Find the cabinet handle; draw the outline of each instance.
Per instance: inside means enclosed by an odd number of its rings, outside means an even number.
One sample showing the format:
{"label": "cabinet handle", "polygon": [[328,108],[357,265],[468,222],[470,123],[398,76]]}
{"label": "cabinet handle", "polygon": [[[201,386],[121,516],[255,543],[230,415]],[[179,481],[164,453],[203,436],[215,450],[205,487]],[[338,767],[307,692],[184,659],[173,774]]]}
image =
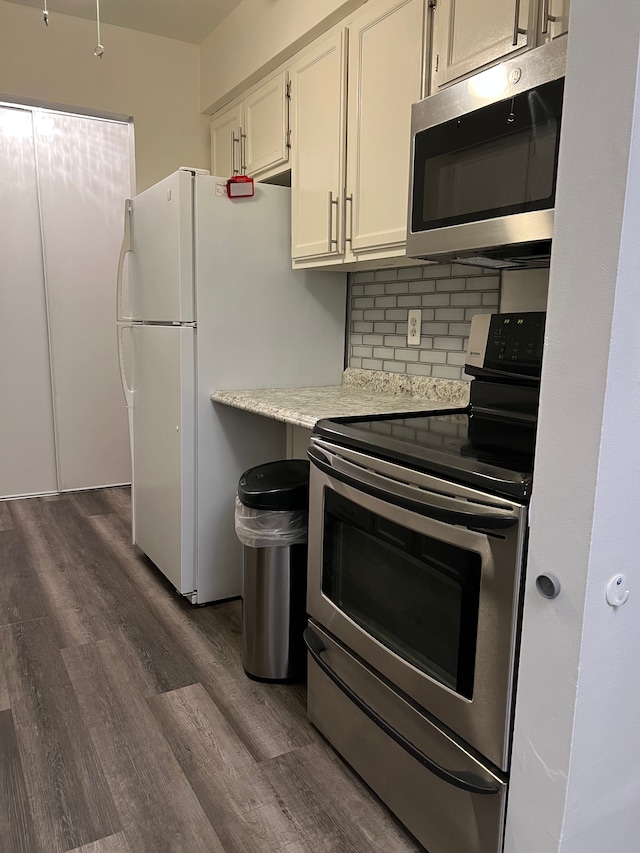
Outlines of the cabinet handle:
{"label": "cabinet handle", "polygon": [[240,175],[246,175],[246,133],[244,133],[242,127],[238,127],[238,140],[240,144]]}
{"label": "cabinet handle", "polygon": [[338,240],[333,238],[333,207],[336,206],[336,210],[338,209],[339,201],[339,196],[334,201],[332,191],[329,191],[328,196],[329,203],[328,206],[328,252],[331,253],[334,243],[337,249]]}
{"label": "cabinet handle", "polygon": [[345,224],[347,220],[346,209],[347,202],[350,204],[349,227],[349,237],[346,236],[346,223],[345,226],[345,244],[348,243],[352,246],[353,230],[353,194],[349,194],[351,195],[345,196],[345,210],[344,212]]}
{"label": "cabinet handle", "polygon": [[550,14],[549,11],[549,4],[550,0],[543,0],[542,13],[542,34],[547,34],[549,31],[549,23],[555,23],[558,19],[558,17]]}
{"label": "cabinet handle", "polygon": [[232,175],[234,176],[238,174],[238,170],[235,165],[235,145],[239,140],[235,138],[235,133],[232,129],[231,134],[231,157]]}
{"label": "cabinet handle", "polygon": [[520,6],[520,0],[516,0],[515,4],[514,23],[512,45],[517,47],[518,41],[518,35],[527,35],[527,30],[519,26]]}

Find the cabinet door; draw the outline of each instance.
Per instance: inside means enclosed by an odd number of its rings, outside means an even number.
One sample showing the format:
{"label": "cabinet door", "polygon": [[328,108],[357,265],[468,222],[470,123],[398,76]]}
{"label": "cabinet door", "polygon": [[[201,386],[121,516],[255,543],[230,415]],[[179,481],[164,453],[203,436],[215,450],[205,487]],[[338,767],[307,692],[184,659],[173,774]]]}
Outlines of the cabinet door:
{"label": "cabinet door", "polygon": [[291,91],[292,169],[292,257],[296,259],[314,257],[343,255],[342,222],[346,128],[346,65],[345,32],[341,31],[315,45],[290,69]]}
{"label": "cabinet door", "polygon": [[243,100],[244,110],[244,122],[243,126],[244,136],[241,140],[241,166],[244,166],[246,175],[257,176],[267,171],[286,164],[289,157],[289,150],[287,146],[287,116],[286,73],[283,71],[249,93]]}
{"label": "cabinet door", "polygon": [[411,114],[411,104],[421,98],[424,31],[424,0],[367,3],[367,12],[358,17],[349,28],[349,61],[347,147],[346,239],[354,253],[404,244],[406,240]]}
{"label": "cabinet door", "polygon": [[242,122],[242,105],[237,103],[220,111],[213,116],[211,122],[211,170],[213,175],[226,178],[240,173],[240,138]]}
{"label": "cabinet door", "polygon": [[568,32],[568,25],[570,0],[541,0],[540,5],[540,29],[542,42],[548,41]]}
{"label": "cabinet door", "polygon": [[529,46],[528,32],[530,5],[529,0],[438,0],[434,13],[434,33],[432,59],[432,92],[458,78],[506,56],[516,50]]}

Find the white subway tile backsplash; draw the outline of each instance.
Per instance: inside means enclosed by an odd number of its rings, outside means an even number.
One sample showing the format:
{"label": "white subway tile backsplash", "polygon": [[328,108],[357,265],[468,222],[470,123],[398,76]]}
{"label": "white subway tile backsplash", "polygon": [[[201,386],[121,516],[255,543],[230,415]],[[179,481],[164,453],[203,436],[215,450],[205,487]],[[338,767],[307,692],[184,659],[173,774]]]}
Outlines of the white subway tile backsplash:
{"label": "white subway tile backsplash", "polygon": [[363,285],[364,295],[367,296],[372,296],[383,295],[385,292],[385,287],[384,283],[373,283],[369,284]]}
{"label": "white subway tile backsplash", "polygon": [[409,287],[409,292],[411,293],[420,294],[431,293],[435,291],[436,283],[434,279],[429,281],[414,281],[410,282]]}
{"label": "white subway tile backsplash", "polygon": [[380,296],[375,298],[375,308],[392,308],[396,307],[398,297],[394,296]]}
{"label": "white subway tile backsplash", "polygon": [[432,369],[431,365],[419,363],[415,364],[411,363],[407,364],[407,368],[406,372],[411,375],[430,376]]}
{"label": "white subway tile backsplash", "polygon": [[421,303],[421,297],[418,295],[411,294],[407,295],[401,295],[397,297],[397,303],[398,307],[405,307],[409,308],[416,307],[420,307]]}
{"label": "white subway tile backsplash", "polygon": [[423,269],[423,278],[428,279],[438,279],[452,276],[451,275],[451,265],[447,264],[434,264],[432,265],[426,265]]}
{"label": "white subway tile backsplash", "polygon": [[351,353],[353,356],[368,357],[372,357],[372,348],[370,347],[356,345],[351,347]]}
{"label": "white subway tile backsplash", "polygon": [[399,347],[406,346],[406,335],[384,335],[384,342],[385,346],[394,347]]}
{"label": "white subway tile backsplash", "polygon": [[462,293],[451,293],[451,306],[478,306],[482,304],[482,299],[485,294],[478,292],[466,292]]}
{"label": "white subway tile backsplash", "polygon": [[[500,277],[491,269],[487,275],[481,269],[459,264],[429,264],[422,266],[354,273],[349,276],[348,362],[351,367],[449,379],[471,379],[463,373],[471,319],[476,314],[497,312],[500,298]],[[407,347],[407,311],[415,307],[422,311],[421,339],[419,347]]]}
{"label": "white subway tile backsplash", "polygon": [[441,323],[429,322],[422,324],[422,333],[432,335],[439,335],[443,336],[448,334],[449,326],[447,323]]}
{"label": "white subway tile backsplash", "polygon": [[407,362],[417,362],[419,359],[419,350],[417,347],[410,349],[407,348],[403,349],[395,349],[395,360]]}
{"label": "white subway tile backsplash", "polygon": [[467,290],[481,290],[486,291],[495,289],[498,290],[500,281],[499,276],[492,275],[494,276],[485,276],[467,279]]}
{"label": "white subway tile backsplash", "polygon": [[445,364],[447,360],[447,354],[448,353],[434,350],[422,350],[420,354],[420,361],[423,362],[433,364]]}
{"label": "white subway tile backsplash", "polygon": [[466,323],[449,323],[449,335],[455,336],[459,335],[463,337],[468,337],[470,332],[470,322]]}
{"label": "white subway tile backsplash", "polygon": [[435,317],[436,322],[457,322],[465,320],[465,309],[461,308],[436,308]]}
{"label": "white subway tile backsplash", "polygon": [[366,309],[367,308],[374,308],[375,303],[373,298],[365,297],[356,297],[352,299],[353,307],[358,308]]}
{"label": "white subway tile backsplash", "polygon": [[395,349],[387,347],[380,346],[382,347],[374,347],[373,351],[373,355],[375,358],[386,359],[393,359],[395,355]]}
{"label": "white subway tile backsplash", "polygon": [[435,365],[432,369],[432,376],[444,379],[460,379],[460,368],[455,367]]}
{"label": "white subway tile backsplash", "polygon": [[360,365],[363,369],[378,370],[383,370],[383,361],[380,359],[375,359],[362,359]]}
{"label": "white subway tile backsplash", "polygon": [[407,281],[398,281],[396,282],[390,282],[385,285],[386,291],[389,294],[404,294],[408,293],[409,285]]}
{"label": "white subway tile backsplash", "polygon": [[407,309],[388,309],[383,313],[385,314],[384,319],[388,321],[407,321]]}
{"label": "white subway tile backsplash", "polygon": [[423,267],[418,267],[402,268],[398,270],[398,280],[404,280],[421,279],[422,275]]}
{"label": "white subway tile backsplash", "polygon": [[375,281],[393,281],[397,280],[398,269],[394,268],[377,271],[374,273],[374,277]]}
{"label": "white subway tile backsplash", "polygon": [[[462,350],[465,342],[463,338],[458,338],[448,336],[450,337],[435,337],[433,343],[433,348],[437,350]],[[369,343],[366,336],[364,336],[363,343]]]}
{"label": "white subway tile backsplash", "polygon": [[458,278],[451,278],[449,279],[441,279],[436,281],[436,291],[441,292],[462,291],[466,291],[466,279]]}

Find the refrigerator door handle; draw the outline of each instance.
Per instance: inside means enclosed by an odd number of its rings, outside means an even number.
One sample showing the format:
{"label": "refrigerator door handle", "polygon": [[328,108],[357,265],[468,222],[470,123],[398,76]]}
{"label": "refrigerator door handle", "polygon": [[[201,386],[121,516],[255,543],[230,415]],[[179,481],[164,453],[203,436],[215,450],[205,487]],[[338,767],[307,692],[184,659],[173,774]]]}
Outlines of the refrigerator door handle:
{"label": "refrigerator door handle", "polygon": [[132,204],[131,198],[125,201],[124,233],[118,261],[116,303],[116,322],[131,321],[132,317],[123,315],[123,285],[124,263],[126,256],[131,250],[131,226]]}
{"label": "refrigerator door handle", "polygon": [[120,377],[127,410],[133,408],[134,394],[133,389],[129,387],[127,380],[123,344],[123,334],[125,329],[134,329],[134,322],[119,322],[116,324],[117,330],[117,340]]}

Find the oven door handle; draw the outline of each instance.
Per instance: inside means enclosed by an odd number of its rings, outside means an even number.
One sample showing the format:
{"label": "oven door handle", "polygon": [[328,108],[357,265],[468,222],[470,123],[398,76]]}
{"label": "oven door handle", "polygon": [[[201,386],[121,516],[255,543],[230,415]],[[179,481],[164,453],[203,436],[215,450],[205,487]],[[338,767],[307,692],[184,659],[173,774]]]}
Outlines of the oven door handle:
{"label": "oven door handle", "polygon": [[[432,505],[394,492],[386,482],[384,488],[376,486],[334,467],[327,456],[312,446],[306,452],[314,465],[333,478],[374,497],[388,502],[391,497],[395,505],[441,522],[475,528],[491,530],[507,529],[518,524],[518,518],[512,515],[486,513],[473,513]],[[343,460],[344,465],[352,464]]]}
{"label": "oven door handle", "polygon": [[417,761],[436,776],[447,783],[470,793],[485,795],[500,793],[499,785],[491,783],[472,771],[452,771],[443,767],[417,748],[356,694],[328,665],[320,655],[326,649],[321,638],[308,626],[304,632],[304,642],[313,659],[320,668],[347,697],[374,723]]}

